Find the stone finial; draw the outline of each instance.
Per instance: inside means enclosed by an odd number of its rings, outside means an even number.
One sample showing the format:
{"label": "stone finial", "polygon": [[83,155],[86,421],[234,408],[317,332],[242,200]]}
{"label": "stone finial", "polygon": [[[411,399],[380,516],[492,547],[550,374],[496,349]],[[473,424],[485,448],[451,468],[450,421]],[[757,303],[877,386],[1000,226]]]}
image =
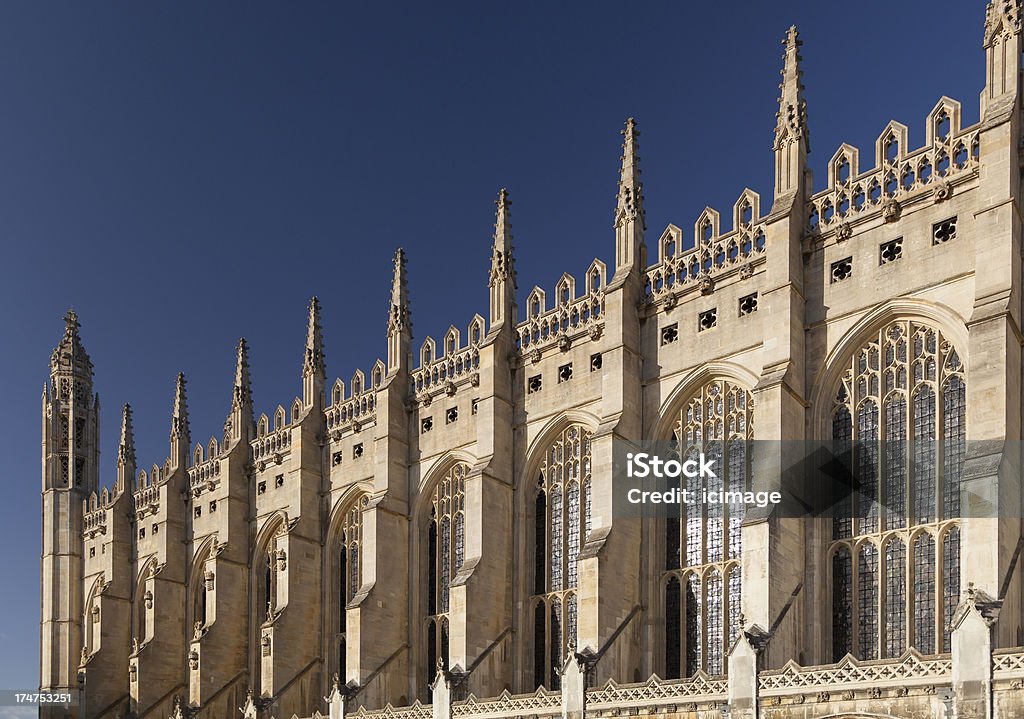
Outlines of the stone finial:
{"label": "stone finial", "polygon": [[784,56],[784,66],[781,72],[783,80],[780,85],[779,110],[777,114],[776,140],[775,145],[778,151],[787,141],[802,140],[806,151],[810,152],[806,101],[804,97],[804,87],[802,83],[802,71],[799,66],[802,59],[798,51],[802,45],[796,25],[790,27],[782,43],[785,47]]}
{"label": "stone finial", "polygon": [[986,9],[984,32],[984,47],[989,48],[998,41],[1022,33],[1022,23],[1021,0],[990,0]]}
{"label": "stone finial", "polygon": [[511,280],[514,289],[516,286],[516,275],[514,267],[510,211],[511,202],[508,198],[507,188],[501,188],[498,193],[495,227],[493,239],[490,278],[490,285],[493,286],[501,280]]}
{"label": "stone finial", "polygon": [[645,213],[643,205],[643,186],[639,179],[641,172],[639,167],[638,142],[639,131],[634,118],[630,117],[626,120],[624,129],[620,131],[624,138],[615,220],[615,225],[618,226],[626,220],[638,220],[642,229],[646,229],[645,222]]}
{"label": "stone finial", "polygon": [[313,296],[310,301],[308,311],[307,335],[304,352],[303,376],[316,374],[323,376],[325,372],[325,358],[320,316],[320,304],[317,297]]}
{"label": "stone finial", "polygon": [[187,407],[186,388],[186,381],[183,373],[179,372],[177,376],[173,408],[172,417],[171,440],[177,439],[182,440],[185,447],[188,446],[190,439],[190,431]]}
{"label": "stone finial", "polygon": [[388,336],[403,332],[411,333],[411,317],[406,274],[406,260],[405,253],[402,248],[398,248],[395,253],[393,264],[393,277],[388,320]]}
{"label": "stone finial", "polygon": [[251,380],[248,359],[248,348],[246,340],[243,336],[238,342],[236,350],[236,367],[232,401],[235,406],[249,405],[252,401]]}

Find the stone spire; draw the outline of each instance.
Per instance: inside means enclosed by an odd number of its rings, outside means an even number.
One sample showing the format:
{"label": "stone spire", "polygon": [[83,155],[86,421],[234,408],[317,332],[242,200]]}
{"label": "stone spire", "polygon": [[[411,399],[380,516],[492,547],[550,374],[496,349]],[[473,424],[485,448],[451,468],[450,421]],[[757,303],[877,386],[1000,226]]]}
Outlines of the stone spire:
{"label": "stone spire", "polygon": [[310,301],[308,311],[308,321],[303,372],[304,376],[311,373],[325,374],[325,361],[323,347],[323,341],[320,317],[320,305],[317,297],[313,296]]}
{"label": "stone spire", "polygon": [[239,339],[236,351],[236,365],[231,407],[231,411],[225,424],[224,432],[225,444],[231,446],[240,441],[248,441],[252,422],[252,397],[251,382],[248,359],[248,346],[244,337]]}
{"label": "stone spire", "polygon": [[171,448],[170,455],[172,466],[183,469],[187,466],[187,460],[190,447],[190,431],[187,407],[186,388],[186,381],[183,373],[179,372],[177,377],[172,415],[172,423],[170,437]]}
{"label": "stone spire", "polygon": [[187,407],[186,386],[186,381],[183,373],[179,372],[177,376],[173,409],[172,416],[172,421],[171,438],[177,438],[184,439],[187,446],[190,439],[190,432]]}
{"label": "stone spire", "polygon": [[387,330],[388,338],[388,373],[401,368],[408,368],[409,355],[411,343],[411,316],[407,282],[406,258],[403,248],[397,248],[393,262],[393,276],[390,299]]}
{"label": "stone spire", "polygon": [[639,131],[633,118],[628,118],[621,133],[624,137],[614,225],[616,232],[616,277],[634,270],[643,270],[643,238],[646,227],[643,200],[643,186],[639,179],[641,172],[639,167],[638,142]]}
{"label": "stone spire", "polygon": [[774,147],[776,159],[775,199],[793,195],[801,189],[806,169],[806,158],[810,150],[807,108],[802,81],[801,58],[799,50],[802,45],[796,25],[790,27],[782,43],[785,48],[783,57],[782,82],[779,86],[781,91],[777,116]]}
{"label": "stone spire", "polygon": [[303,403],[305,408],[311,408],[318,402],[322,408],[326,373],[324,348],[321,325],[319,299],[315,296],[310,299],[308,314],[307,333],[303,371]]}
{"label": "stone spire", "polygon": [[501,188],[498,192],[495,228],[493,239],[489,284],[490,290],[490,323],[492,327],[502,324],[508,316],[513,324],[516,320],[515,304],[516,276],[514,264],[510,212],[510,202],[506,188]]}
{"label": "stone spire", "polygon": [[236,366],[232,400],[233,406],[238,405],[251,404],[252,398],[250,373],[248,359],[248,348],[246,340],[243,337],[239,339],[236,351]]}
{"label": "stone spire", "polygon": [[135,474],[136,466],[136,453],[135,448],[131,405],[126,403],[123,408],[120,437],[117,453],[117,481],[116,492],[124,491]]}
{"label": "stone spire", "polygon": [[783,80],[780,86],[779,110],[777,114],[776,148],[788,139],[802,139],[808,152],[810,151],[807,121],[807,108],[802,81],[803,72],[800,68],[801,56],[798,51],[802,44],[798,31],[795,25],[789,28],[782,43],[785,47],[783,58],[784,66],[781,73]]}

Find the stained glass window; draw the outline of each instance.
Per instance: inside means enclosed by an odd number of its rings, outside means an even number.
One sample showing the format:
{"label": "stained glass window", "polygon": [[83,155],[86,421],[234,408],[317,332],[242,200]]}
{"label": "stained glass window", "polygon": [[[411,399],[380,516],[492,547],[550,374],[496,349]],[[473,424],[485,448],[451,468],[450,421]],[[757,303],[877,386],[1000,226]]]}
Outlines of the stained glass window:
{"label": "stained glass window", "polygon": [[568,644],[575,645],[578,619],[576,590],[579,580],[578,565],[579,555],[591,529],[591,439],[589,431],[579,425],[571,425],[561,432],[544,454],[539,473],[532,525],[534,529],[534,600],[536,604],[534,616],[534,684],[552,689],[559,686],[559,671]]}
{"label": "stained glass window", "polygon": [[[666,619],[665,676],[672,679],[702,670],[714,675],[725,673],[728,647],[740,630],[742,576],[741,570],[743,506],[696,502],[684,505],[678,518],[667,518],[665,535],[667,580],[665,586],[665,608],[674,615]],[[683,489],[698,495],[702,491],[740,491],[749,487],[750,469],[749,441],[753,435],[753,400],[748,392],[728,381],[716,380],[704,385],[685,403],[676,420],[671,440],[680,456],[695,460],[702,452],[717,467],[723,468],[716,478],[687,477]]]}
{"label": "stained glass window", "polygon": [[[831,417],[832,438],[854,448],[854,468],[862,490],[834,507],[831,548],[833,657],[838,659],[849,652],[861,659],[898,656],[911,645],[926,654],[950,650],[950,616],[959,598],[960,566],[959,538],[960,482],[965,448],[965,369],[953,345],[934,328],[911,321],[895,321],[878,331],[853,357],[836,390]],[[935,550],[941,536],[941,553]]]}
{"label": "stained glass window", "polygon": [[450,607],[450,594],[452,581],[465,560],[465,478],[470,467],[464,463],[456,463],[438,481],[433,491],[430,507],[430,521],[427,531],[427,580],[426,584],[427,660],[426,675],[433,681],[438,659],[447,667],[449,659],[448,652],[448,614]]}
{"label": "stained glass window", "polygon": [[913,585],[914,589],[913,602],[915,640],[914,645],[922,654],[931,654],[935,652],[935,638],[936,634],[935,571],[936,567],[935,542],[931,534],[924,532],[915,539],[913,565],[914,570]]}

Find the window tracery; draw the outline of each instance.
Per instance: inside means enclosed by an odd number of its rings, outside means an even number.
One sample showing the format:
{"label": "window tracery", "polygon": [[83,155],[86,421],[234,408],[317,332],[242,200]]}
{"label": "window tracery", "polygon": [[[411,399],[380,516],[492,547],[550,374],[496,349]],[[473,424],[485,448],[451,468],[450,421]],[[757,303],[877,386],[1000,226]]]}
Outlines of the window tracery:
{"label": "window tracery", "polygon": [[336,631],[337,674],[344,679],[346,675],[346,652],[347,606],[353,600],[361,585],[362,508],[366,500],[366,496],[355,499],[345,511],[342,518],[336,549],[337,564],[336,585]]}
{"label": "window tracery", "polygon": [[458,462],[437,482],[431,499],[427,547],[428,553],[427,562],[426,655],[425,678],[428,683],[434,680],[439,659],[445,667],[449,666],[448,652],[450,597],[451,583],[465,560],[465,479],[470,465]]}
{"label": "window tracery", "polygon": [[[680,517],[666,520],[666,572],[663,576],[666,613],[666,635],[665,670],[667,679],[689,676],[701,669],[712,675],[725,673],[728,647],[741,629],[740,622],[742,580],[741,565],[743,508],[717,504],[690,503],[683,506]],[[679,456],[697,456],[701,451],[724,470],[717,478],[688,477],[684,488],[691,492],[743,490],[749,487],[750,467],[747,442],[753,438],[753,399],[749,392],[727,381],[715,380],[706,384],[685,404],[678,417],[672,433]]]}
{"label": "window tracery", "polygon": [[534,658],[534,685],[554,689],[560,686],[559,671],[567,646],[576,642],[577,615],[578,557],[591,527],[591,433],[579,425],[571,425],[562,431],[546,451],[540,467],[534,503]]}
{"label": "window tracery", "polygon": [[959,596],[959,514],[960,480],[965,448],[965,399],[964,368],[956,350],[940,331],[918,322],[903,320],[890,322],[854,354],[837,390],[831,418],[832,439],[853,449],[854,472],[860,483],[860,492],[845,499],[834,516],[830,551],[833,661],[838,661],[848,653],[862,660],[898,657],[911,645],[926,655],[950,649],[950,620]]}

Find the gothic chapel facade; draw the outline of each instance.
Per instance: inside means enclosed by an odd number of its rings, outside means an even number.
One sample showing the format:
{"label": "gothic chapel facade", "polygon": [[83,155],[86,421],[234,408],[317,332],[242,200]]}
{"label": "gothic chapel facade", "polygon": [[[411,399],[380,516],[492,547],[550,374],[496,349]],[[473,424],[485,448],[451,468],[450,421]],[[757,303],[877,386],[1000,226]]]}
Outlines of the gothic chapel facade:
{"label": "gothic chapel facade", "polygon": [[[796,28],[786,34],[770,202],[746,189],[726,219],[709,207],[696,219],[689,250],[680,226],[647,235],[635,122],[627,120],[614,220],[614,267],[595,259],[580,277],[564,274],[550,295],[535,287],[517,311],[509,197],[499,192],[489,279],[489,312],[413,346],[404,253],[395,254],[385,360],[344,380],[327,381],[319,302],[310,303],[300,394],[268,415],[254,416],[245,340],[237,345],[235,379],[223,435],[201,442],[190,435],[184,376],[176,378],[167,461],[143,468],[134,454],[131,408],[122,409],[116,477],[108,488],[98,472],[99,404],[76,316],[69,312],[42,397],[42,527],[41,688],[81,692],[77,708],[41,710],[47,716],[105,717],[354,715],[403,718],[623,715],[686,717],[1023,717],[1024,676],[1019,445],[1022,418],[1021,9],[1019,0],[993,0],[985,13],[981,122],[963,127],[960,102],[943,97],[927,116],[924,147],[909,147],[907,126],[891,121],[864,162],[854,146],[841,145],[816,188],[807,169],[809,137]],[[862,442],[909,441],[917,456],[886,457],[866,498],[889,506],[825,520],[735,516],[696,506],[671,519],[621,520],[612,515],[611,452],[616,440],[673,440],[686,447],[725,446],[725,483],[779,473],[769,457],[744,455],[742,440],[832,439]],[[966,518],[962,497],[986,497],[998,518]]]}

